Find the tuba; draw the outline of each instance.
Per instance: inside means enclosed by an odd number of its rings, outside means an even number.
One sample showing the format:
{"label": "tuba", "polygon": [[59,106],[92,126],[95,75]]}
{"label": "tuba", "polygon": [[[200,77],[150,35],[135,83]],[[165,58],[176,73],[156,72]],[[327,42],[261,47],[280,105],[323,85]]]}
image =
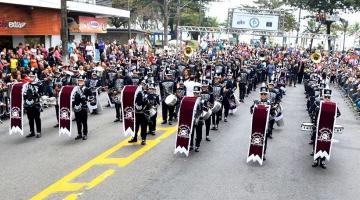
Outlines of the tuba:
{"label": "tuba", "polygon": [[191,57],[193,53],[193,49],[189,46],[187,46],[184,50],[184,55],[189,58]]}
{"label": "tuba", "polygon": [[317,52],[313,53],[310,57],[310,58],[312,61],[313,62],[316,64],[321,62],[321,58],[322,58],[321,54]]}

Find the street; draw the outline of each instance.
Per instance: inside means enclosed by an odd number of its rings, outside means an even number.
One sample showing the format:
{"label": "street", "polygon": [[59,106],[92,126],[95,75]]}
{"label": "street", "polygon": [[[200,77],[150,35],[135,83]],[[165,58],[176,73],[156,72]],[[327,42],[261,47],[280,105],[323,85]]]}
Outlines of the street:
{"label": "street", "polygon": [[[101,114],[89,116],[89,136],[87,141],[75,141],[77,124],[73,123],[72,137],[58,136],[58,129],[52,127],[56,124],[55,111],[53,107],[47,109],[41,114],[42,122],[42,135],[40,139],[32,138],[28,139],[23,136],[8,134],[9,119],[0,125],[0,161],[2,165],[0,172],[0,199],[8,200],[33,199],[90,199],[94,200],[105,199],[199,199],[314,199],[359,199],[360,155],[360,123],[342,98],[339,89],[333,89],[333,98],[337,103],[342,114],[335,123],[345,126],[344,134],[336,134],[330,160],[327,164],[327,169],[312,168],[311,147],[308,143],[310,139],[309,133],[300,130],[301,122],[309,122],[306,110],[306,102],[303,85],[288,87],[282,103],[284,108],[285,126],[275,128],[272,140],[268,141],[267,159],[261,167],[258,163],[245,163],[248,149],[251,118],[249,108],[258,96],[258,91],[252,92],[238,108],[237,112],[229,118],[227,123],[221,122],[218,131],[210,131],[211,142],[205,141],[205,128],[203,128],[203,139],[199,153],[191,152],[189,157],[182,155],[174,155],[176,125],[160,126],[162,119],[158,119],[158,130],[156,136],[149,136],[146,147],[139,143],[129,145],[123,134],[121,123],[114,123],[115,111],[111,108],[105,108]],[[29,130],[27,118],[24,125],[25,135]],[[101,97],[105,101],[105,93]]]}

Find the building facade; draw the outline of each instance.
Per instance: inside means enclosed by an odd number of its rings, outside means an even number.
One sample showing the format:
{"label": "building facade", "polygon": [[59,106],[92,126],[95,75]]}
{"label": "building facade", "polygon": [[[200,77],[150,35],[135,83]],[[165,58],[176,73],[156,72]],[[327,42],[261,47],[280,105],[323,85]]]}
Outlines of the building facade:
{"label": "building facade", "polygon": [[[5,48],[14,48],[20,43],[31,45],[30,46],[43,44],[48,48],[61,44],[60,36],[61,24],[60,0],[0,0],[0,31],[0,49]],[[73,0],[67,1],[69,29],[69,38],[75,42],[88,41],[95,42],[98,34],[106,32],[108,17],[113,17],[129,18],[130,14],[129,11],[125,10],[112,8],[112,0]]]}

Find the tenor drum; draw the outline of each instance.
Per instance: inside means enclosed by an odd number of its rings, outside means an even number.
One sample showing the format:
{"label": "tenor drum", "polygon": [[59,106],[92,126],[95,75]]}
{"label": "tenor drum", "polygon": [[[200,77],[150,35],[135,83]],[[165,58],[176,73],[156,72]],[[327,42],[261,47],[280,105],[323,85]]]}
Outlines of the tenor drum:
{"label": "tenor drum", "polygon": [[212,114],[212,110],[210,109],[207,111],[203,111],[202,116],[204,120],[207,120]]}
{"label": "tenor drum", "polygon": [[149,111],[149,117],[151,117],[155,116],[157,112],[155,108],[151,108]]}
{"label": "tenor drum", "polygon": [[343,126],[339,125],[335,125],[334,129],[334,133],[342,134],[341,133],[343,132],[344,128]]}
{"label": "tenor drum", "polygon": [[175,106],[175,105],[177,102],[177,97],[175,95],[171,94],[172,95],[168,95],[165,100],[165,104],[169,106]]}
{"label": "tenor drum", "polygon": [[222,106],[222,105],[219,101],[215,101],[214,104],[213,108],[212,109],[212,113],[216,113],[220,111]]}

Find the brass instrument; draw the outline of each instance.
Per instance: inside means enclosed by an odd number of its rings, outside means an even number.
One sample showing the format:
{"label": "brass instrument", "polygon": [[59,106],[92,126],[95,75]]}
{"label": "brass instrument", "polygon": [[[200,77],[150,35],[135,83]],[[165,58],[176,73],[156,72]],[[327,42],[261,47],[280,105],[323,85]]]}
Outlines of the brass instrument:
{"label": "brass instrument", "polygon": [[191,57],[193,53],[193,49],[189,46],[187,46],[184,50],[184,55],[189,58]]}
{"label": "brass instrument", "polygon": [[262,61],[266,60],[266,56],[267,56],[265,52],[263,51],[259,53],[259,57],[258,55],[260,61]]}
{"label": "brass instrument", "polygon": [[316,64],[320,63],[321,62],[321,58],[322,58],[321,54],[317,52],[313,53],[310,57],[311,61],[315,63]]}

